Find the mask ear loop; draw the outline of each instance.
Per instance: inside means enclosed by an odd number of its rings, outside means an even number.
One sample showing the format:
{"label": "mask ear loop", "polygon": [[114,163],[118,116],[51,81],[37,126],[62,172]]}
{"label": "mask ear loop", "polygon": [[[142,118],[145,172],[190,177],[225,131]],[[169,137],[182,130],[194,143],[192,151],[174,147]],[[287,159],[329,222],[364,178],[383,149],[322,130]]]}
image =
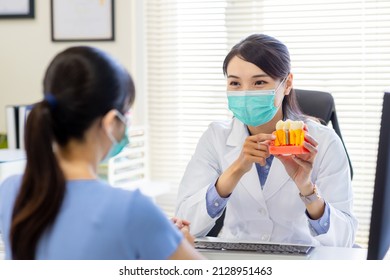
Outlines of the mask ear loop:
{"label": "mask ear loop", "polygon": [[286,76],[281,82],[275,90],[275,95],[276,93],[279,89],[282,84],[287,80],[288,76]]}
{"label": "mask ear loop", "polygon": [[[126,119],[119,111],[115,109],[115,116],[118,117],[118,118],[127,128],[127,123]],[[112,134],[112,131],[106,131],[106,134],[110,140],[114,145],[118,143],[118,142]]]}
{"label": "mask ear loop", "polygon": [[117,116],[120,120],[120,122],[121,120],[126,127],[127,127],[127,120],[125,116],[117,110],[115,110],[116,117]]}
{"label": "mask ear loop", "polygon": [[118,143],[118,142],[112,134],[111,131],[106,131],[106,134],[107,136],[114,145]]}
{"label": "mask ear loop", "polygon": [[[274,91],[274,95],[276,96],[276,94],[283,83],[285,83],[288,77],[289,76],[286,76],[277,87]],[[282,101],[280,105],[281,107],[282,105]]]}
{"label": "mask ear loop", "polygon": [[[128,126],[128,122],[126,117],[121,113],[117,110],[115,110],[115,114],[124,125],[125,126],[125,130],[127,130]],[[107,134],[109,138],[113,144],[117,144],[119,143],[111,133],[107,133]],[[126,131],[125,132],[126,134]]]}

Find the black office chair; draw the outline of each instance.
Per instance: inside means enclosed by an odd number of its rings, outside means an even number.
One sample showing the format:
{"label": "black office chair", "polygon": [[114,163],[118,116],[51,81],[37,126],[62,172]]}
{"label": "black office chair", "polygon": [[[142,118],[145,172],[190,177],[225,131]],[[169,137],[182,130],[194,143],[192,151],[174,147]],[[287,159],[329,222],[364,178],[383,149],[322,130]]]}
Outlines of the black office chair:
{"label": "black office chair", "polygon": [[322,124],[327,125],[330,121],[332,124],[332,126],[336,133],[340,138],[346,152],[349,164],[351,176],[351,180],[353,177],[353,170],[351,162],[341,134],[341,132],[338,121],[335,107],[335,103],[333,97],[330,93],[321,91],[303,90],[299,89],[295,89],[296,96],[301,110],[304,114],[318,118]]}
{"label": "black office chair", "polygon": [[[353,177],[353,170],[351,162],[346,148],[343,140],[338,122],[333,96],[327,92],[307,90],[295,89],[296,97],[297,95],[298,104],[302,112],[307,115],[318,118],[323,125],[327,125],[330,121],[336,133],[340,138],[345,150],[349,164],[351,176],[351,181]],[[219,233],[223,226],[226,211],[225,207],[223,214],[217,219],[215,224],[213,228],[208,232],[207,236],[217,237]]]}

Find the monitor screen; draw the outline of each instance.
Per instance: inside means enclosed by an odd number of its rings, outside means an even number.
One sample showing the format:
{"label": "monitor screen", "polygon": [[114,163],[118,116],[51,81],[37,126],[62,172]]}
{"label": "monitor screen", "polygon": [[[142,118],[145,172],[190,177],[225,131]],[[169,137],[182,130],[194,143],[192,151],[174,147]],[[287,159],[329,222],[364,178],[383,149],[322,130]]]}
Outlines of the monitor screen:
{"label": "monitor screen", "polygon": [[390,146],[390,90],[384,93],[384,97],[378,150],[376,171],[374,191],[372,207],[371,220],[369,239],[367,259],[374,260],[383,259],[389,249],[390,243]]}

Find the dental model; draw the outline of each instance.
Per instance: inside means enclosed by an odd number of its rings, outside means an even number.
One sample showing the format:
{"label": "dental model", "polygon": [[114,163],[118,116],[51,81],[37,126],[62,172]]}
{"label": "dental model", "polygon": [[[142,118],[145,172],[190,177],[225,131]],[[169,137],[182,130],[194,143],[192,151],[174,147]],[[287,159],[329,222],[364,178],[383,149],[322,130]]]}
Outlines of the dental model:
{"label": "dental model", "polygon": [[270,149],[270,154],[296,154],[307,153],[307,150],[303,147],[305,132],[304,127],[304,123],[301,121],[293,121],[288,119],[285,121],[281,121],[283,120],[278,121],[276,125],[276,129],[273,133],[277,138],[271,142]]}

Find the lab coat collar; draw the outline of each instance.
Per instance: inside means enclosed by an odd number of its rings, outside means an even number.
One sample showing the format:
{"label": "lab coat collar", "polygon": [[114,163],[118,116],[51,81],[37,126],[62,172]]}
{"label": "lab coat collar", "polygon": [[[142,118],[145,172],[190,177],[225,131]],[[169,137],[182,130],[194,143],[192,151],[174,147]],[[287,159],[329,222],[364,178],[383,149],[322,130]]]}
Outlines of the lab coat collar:
{"label": "lab coat collar", "polygon": [[245,124],[242,123],[242,122],[235,118],[233,118],[233,122],[232,127],[230,134],[227,139],[226,144],[228,146],[242,146],[246,138],[249,134],[248,130]]}

